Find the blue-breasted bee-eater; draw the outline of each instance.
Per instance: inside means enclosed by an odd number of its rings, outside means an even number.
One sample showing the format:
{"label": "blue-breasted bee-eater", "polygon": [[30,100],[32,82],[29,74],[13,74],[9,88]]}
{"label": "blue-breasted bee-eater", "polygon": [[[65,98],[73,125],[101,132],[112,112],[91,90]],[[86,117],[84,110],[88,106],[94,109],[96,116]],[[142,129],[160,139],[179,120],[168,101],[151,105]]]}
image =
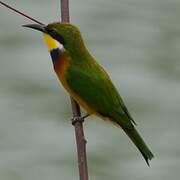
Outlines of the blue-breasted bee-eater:
{"label": "blue-breasted bee-eater", "polygon": [[106,72],[103,67],[98,64],[94,57],[90,54],[85,45],[80,32],[77,27],[69,23],[51,23],[46,26],[44,25],[35,24],[25,25],[27,27],[35,29],[43,33],[44,40],[47,45],[48,49],[49,49],[55,71],[60,81],[69,94],[91,115],[95,115],[101,118],[109,121],[121,127],[124,131],[129,137],[139,150],[148,164],[148,161],[152,159],[153,155],[135,128],[135,123],[133,119],[127,109],[120,95],[115,87],[112,82],[109,76]]}

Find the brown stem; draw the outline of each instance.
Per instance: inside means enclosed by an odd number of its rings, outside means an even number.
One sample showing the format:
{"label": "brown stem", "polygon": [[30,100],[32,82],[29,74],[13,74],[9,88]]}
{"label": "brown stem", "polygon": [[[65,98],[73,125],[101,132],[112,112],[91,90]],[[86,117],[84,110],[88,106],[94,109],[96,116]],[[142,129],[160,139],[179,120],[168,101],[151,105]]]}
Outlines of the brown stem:
{"label": "brown stem", "polygon": [[[86,141],[84,135],[83,126],[83,122],[81,121],[77,121],[73,124],[75,128],[76,141],[77,147],[78,162],[79,172],[79,176],[80,180],[88,180],[88,169],[87,165],[86,148]],[[73,115],[74,118],[78,117],[82,117],[81,116],[80,108],[77,102],[71,97],[71,103],[72,107]]]}
{"label": "brown stem", "polygon": [[[79,176],[80,180],[88,180],[88,170],[87,165],[86,148],[86,141],[84,135],[83,126],[83,122],[81,121],[77,121],[74,123],[73,124],[75,128],[76,141],[77,147],[78,162],[79,172]],[[68,22],[70,21],[69,10],[69,0],[61,0],[61,16],[62,22]],[[77,118],[81,117],[80,107],[79,106],[77,102],[71,97],[71,101],[73,116],[73,118]]]}
{"label": "brown stem", "polygon": [[70,22],[69,7],[69,0],[61,0],[61,21],[64,22]]}
{"label": "brown stem", "polygon": [[10,9],[15,12],[33,21],[39,24],[44,25],[44,24],[37,20],[22,12],[7,4],[1,1],[0,0],[0,4],[1,4],[9,9]]}

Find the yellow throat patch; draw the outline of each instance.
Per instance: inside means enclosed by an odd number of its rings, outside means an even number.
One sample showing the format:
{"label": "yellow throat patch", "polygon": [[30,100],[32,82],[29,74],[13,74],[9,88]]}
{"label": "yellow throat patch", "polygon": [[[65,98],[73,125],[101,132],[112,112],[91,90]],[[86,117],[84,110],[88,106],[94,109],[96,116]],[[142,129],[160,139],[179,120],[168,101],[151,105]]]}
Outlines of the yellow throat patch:
{"label": "yellow throat patch", "polygon": [[60,48],[61,49],[63,47],[59,42],[54,39],[49,35],[45,33],[43,33],[43,39],[48,48],[49,52],[50,51],[53,49]]}

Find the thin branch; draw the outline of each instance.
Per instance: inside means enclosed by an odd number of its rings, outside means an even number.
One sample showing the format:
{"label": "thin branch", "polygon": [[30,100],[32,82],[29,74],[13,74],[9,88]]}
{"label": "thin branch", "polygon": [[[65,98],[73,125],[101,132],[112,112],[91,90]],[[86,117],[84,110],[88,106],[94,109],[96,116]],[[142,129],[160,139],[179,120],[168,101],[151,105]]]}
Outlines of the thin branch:
{"label": "thin branch", "polygon": [[[84,135],[83,126],[83,122],[81,121],[77,121],[74,123],[73,124],[75,128],[76,141],[77,147],[78,162],[79,172],[79,176],[80,180],[88,180],[88,170],[87,165],[86,148],[86,141]],[[61,16],[62,22],[68,22],[70,21],[69,10],[69,0],[61,0]],[[71,102],[73,115],[73,119],[76,119],[81,117],[81,116],[80,108],[77,102],[71,97]]]}
{"label": "thin branch", "polygon": [[44,24],[37,20],[24,13],[9,5],[1,1],[0,0],[0,4],[1,4],[7,8],[10,9],[15,12],[33,21],[39,24],[44,25]]}
{"label": "thin branch", "polygon": [[61,21],[64,22],[70,22],[69,7],[69,0],[61,0]]}

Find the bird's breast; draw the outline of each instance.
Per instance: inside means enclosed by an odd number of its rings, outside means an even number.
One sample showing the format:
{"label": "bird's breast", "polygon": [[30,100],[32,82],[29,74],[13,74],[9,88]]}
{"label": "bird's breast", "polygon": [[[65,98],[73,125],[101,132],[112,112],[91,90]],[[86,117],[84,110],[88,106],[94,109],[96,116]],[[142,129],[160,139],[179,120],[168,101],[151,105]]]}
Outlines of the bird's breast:
{"label": "bird's breast", "polygon": [[64,54],[66,53],[62,53],[58,55],[56,59],[53,60],[54,71],[55,71],[58,78],[66,90],[67,88],[68,90],[68,86],[65,76],[67,69],[70,64],[68,57]]}
{"label": "bird's breast", "polygon": [[59,77],[63,76],[69,64],[68,57],[66,57],[63,53],[59,53],[57,56],[55,52],[53,56],[51,53],[51,57],[54,56],[56,56],[56,58],[52,58],[54,69],[56,73],[58,76]]}

